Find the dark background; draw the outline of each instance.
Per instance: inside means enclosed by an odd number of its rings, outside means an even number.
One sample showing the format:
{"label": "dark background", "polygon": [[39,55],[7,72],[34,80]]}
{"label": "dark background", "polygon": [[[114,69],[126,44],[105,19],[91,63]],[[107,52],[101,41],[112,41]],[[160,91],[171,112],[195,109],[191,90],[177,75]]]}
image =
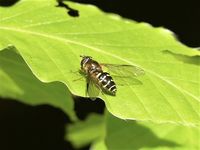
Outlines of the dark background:
{"label": "dark background", "polygon": [[200,0],[158,0],[160,1],[154,0],[72,0],[81,3],[86,3],[93,4],[97,6],[103,10],[107,12],[112,12],[120,15],[126,18],[129,18],[141,22],[147,22],[155,26],[162,26],[169,29],[174,32],[183,43],[191,47],[200,47]]}
{"label": "dark background", "polygon": [[[33,149],[41,149],[45,150],[58,149],[62,150],[67,149],[73,149],[71,144],[68,142],[63,140],[65,132],[65,125],[70,123],[68,116],[58,109],[47,105],[31,106],[9,99],[0,99],[0,150],[5,150],[10,149],[14,150]],[[200,22],[199,24],[200,16],[199,5],[197,0],[192,0],[188,1],[184,0],[165,1],[163,0],[157,1],[139,0],[141,1],[129,0],[72,0],[81,3],[87,3],[96,5],[104,11],[118,14],[126,18],[132,19],[141,22],[147,22],[155,26],[162,26],[169,29],[174,32],[182,43],[192,47],[200,47]],[[103,113],[104,105],[101,100],[94,101],[86,100],[81,100],[81,98],[75,98],[75,109],[79,118],[83,120],[90,112]],[[0,5],[3,7],[9,7],[17,2],[13,0],[0,0]],[[81,148],[87,150],[88,146]]]}

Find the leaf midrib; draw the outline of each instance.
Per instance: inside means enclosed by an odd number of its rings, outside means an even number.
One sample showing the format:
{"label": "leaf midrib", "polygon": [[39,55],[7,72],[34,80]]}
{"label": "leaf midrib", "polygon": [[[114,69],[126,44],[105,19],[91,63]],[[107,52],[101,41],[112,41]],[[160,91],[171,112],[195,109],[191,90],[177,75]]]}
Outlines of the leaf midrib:
{"label": "leaf midrib", "polygon": [[[97,48],[89,45],[74,41],[68,39],[64,39],[64,38],[51,35],[44,33],[36,32],[28,30],[18,29],[20,28],[15,28],[0,26],[0,29],[5,30],[13,31],[27,34],[31,34],[33,35],[45,37],[47,38],[56,40],[68,43],[70,43],[78,45],[89,48],[89,49],[105,54],[114,58],[122,61],[127,63],[131,65],[138,66],[138,65],[131,62],[121,57],[110,53],[102,50],[102,49]],[[164,81],[171,86],[179,91],[184,95],[184,93],[190,96],[194,99],[200,102],[200,100],[194,95],[183,89],[182,89],[174,84],[174,83],[164,78],[158,74],[146,68],[142,67],[145,71],[159,78]]]}

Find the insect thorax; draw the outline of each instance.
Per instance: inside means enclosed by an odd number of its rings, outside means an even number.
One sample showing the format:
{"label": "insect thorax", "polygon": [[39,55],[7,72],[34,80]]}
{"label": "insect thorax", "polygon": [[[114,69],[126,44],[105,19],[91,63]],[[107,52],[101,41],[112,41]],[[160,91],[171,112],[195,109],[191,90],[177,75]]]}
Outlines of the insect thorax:
{"label": "insect thorax", "polygon": [[88,61],[88,62],[83,65],[83,69],[85,73],[92,75],[93,73],[102,72],[102,69],[98,62],[91,60]]}

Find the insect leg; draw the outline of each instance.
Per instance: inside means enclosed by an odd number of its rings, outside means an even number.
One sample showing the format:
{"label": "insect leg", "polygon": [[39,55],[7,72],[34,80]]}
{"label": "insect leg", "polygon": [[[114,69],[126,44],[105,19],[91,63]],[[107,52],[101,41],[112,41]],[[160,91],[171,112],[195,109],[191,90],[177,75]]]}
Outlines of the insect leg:
{"label": "insect leg", "polygon": [[73,80],[72,81],[74,82],[84,79],[81,77]]}
{"label": "insect leg", "polygon": [[89,84],[87,81],[86,86],[85,95],[88,96],[88,92]]}

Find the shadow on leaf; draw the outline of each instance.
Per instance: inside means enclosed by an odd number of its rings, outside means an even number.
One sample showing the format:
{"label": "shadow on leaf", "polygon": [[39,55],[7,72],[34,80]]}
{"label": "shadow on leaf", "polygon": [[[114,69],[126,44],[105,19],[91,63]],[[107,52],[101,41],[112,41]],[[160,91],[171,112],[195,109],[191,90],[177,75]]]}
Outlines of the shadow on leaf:
{"label": "shadow on leaf", "polygon": [[163,147],[161,146],[171,148],[179,146],[178,144],[165,139],[160,138],[156,135],[154,134],[152,130],[140,124],[135,121],[127,121],[121,120],[110,115],[109,115],[107,131],[106,144],[109,150],[122,149],[130,149],[138,150],[145,147],[150,148]]}
{"label": "shadow on leaf", "polygon": [[167,54],[172,56],[178,60],[183,62],[186,63],[196,65],[200,65],[200,56],[196,55],[197,56],[189,56],[181,54],[177,54],[172,52],[168,50],[164,50],[163,52],[162,50],[163,54]]}

